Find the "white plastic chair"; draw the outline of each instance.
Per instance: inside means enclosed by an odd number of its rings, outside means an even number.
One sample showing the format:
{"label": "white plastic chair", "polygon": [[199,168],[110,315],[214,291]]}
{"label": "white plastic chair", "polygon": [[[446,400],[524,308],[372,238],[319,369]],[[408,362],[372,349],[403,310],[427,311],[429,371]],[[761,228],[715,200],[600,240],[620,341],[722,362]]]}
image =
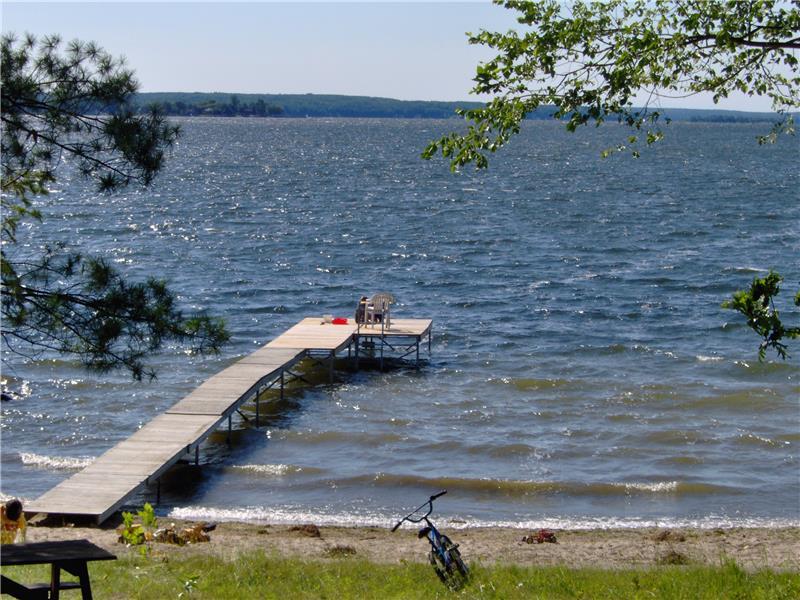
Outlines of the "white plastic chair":
{"label": "white plastic chair", "polygon": [[384,329],[390,329],[391,325],[390,314],[390,305],[395,302],[395,298],[391,294],[385,293],[376,293],[369,302],[366,309],[365,320],[365,324],[375,324],[379,321]]}

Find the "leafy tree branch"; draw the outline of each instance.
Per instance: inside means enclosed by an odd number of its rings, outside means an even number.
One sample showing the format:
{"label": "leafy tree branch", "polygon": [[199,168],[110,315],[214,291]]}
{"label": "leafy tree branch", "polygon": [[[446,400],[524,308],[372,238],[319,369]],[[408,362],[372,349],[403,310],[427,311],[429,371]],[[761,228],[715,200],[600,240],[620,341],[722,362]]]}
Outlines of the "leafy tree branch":
{"label": "leafy tree branch", "polygon": [[[756,332],[762,339],[759,349],[759,360],[765,360],[767,349],[772,349],[783,359],[787,358],[787,345],[783,343],[783,339],[795,339],[800,337],[800,327],[788,327],[781,321],[779,313],[774,306],[774,298],[780,293],[780,285],[783,279],[778,273],[771,271],[765,278],[754,278],[749,289],[736,291],[730,300],[725,301],[722,306],[739,312],[746,317],[748,326]],[[800,291],[794,297],[794,304],[800,307]]]}
{"label": "leafy tree branch", "polygon": [[[494,96],[485,107],[458,111],[469,123],[466,133],[452,133],[430,143],[423,152],[424,159],[440,154],[449,159],[452,170],[471,164],[484,169],[488,164],[488,155],[502,147],[520,128],[521,122],[538,108],[552,107],[552,117],[564,121],[569,132],[593,121],[597,126],[609,119],[628,124],[635,132],[615,148],[638,154],[636,146],[642,136],[647,145],[663,138],[659,111],[651,109],[652,100],[712,93],[715,104],[735,92],[769,98],[779,118],[769,133],[759,137],[759,144],[775,140],[778,134],[795,132],[790,110],[800,106],[800,78],[795,50],[800,48],[800,10],[796,2],[723,0],[609,0],[561,2],[557,0],[494,0],[506,8],[517,12],[522,31],[492,32],[483,30],[469,37],[469,42],[495,50],[498,56],[477,66],[473,93]],[[650,96],[644,107],[635,108],[632,103],[642,91]]]}

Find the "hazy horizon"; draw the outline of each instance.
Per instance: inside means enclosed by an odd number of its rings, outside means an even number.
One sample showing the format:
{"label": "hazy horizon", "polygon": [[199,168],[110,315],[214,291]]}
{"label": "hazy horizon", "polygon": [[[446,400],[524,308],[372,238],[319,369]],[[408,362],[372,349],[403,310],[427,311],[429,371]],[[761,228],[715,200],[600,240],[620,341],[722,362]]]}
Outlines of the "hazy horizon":
{"label": "hazy horizon", "polygon": [[[243,3],[181,2],[2,2],[2,32],[32,33],[38,36],[59,33],[65,41],[76,39],[94,41],[114,56],[124,56],[135,71],[143,92],[171,91],[189,93],[200,90],[222,93],[303,94],[364,96],[396,99],[452,102],[485,101],[489,98],[470,95],[477,64],[494,56],[484,48],[468,45],[466,33],[482,29],[504,31],[517,25],[513,12],[485,2],[333,2],[313,3],[247,2]],[[714,105],[710,94],[681,98],[662,97],[648,104],[653,108],[689,108],[772,113],[769,100],[737,94]],[[644,93],[633,104],[646,104]]]}

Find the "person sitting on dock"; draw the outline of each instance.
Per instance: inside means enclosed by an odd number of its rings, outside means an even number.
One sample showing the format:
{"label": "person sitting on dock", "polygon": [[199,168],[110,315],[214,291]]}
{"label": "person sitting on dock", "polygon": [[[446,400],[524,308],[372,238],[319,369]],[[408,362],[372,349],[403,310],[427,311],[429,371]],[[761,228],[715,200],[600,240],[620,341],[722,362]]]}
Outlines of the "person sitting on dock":
{"label": "person sitting on dock", "polygon": [[363,324],[365,321],[367,304],[368,300],[366,296],[361,296],[356,311],[355,316],[355,320],[357,324]]}

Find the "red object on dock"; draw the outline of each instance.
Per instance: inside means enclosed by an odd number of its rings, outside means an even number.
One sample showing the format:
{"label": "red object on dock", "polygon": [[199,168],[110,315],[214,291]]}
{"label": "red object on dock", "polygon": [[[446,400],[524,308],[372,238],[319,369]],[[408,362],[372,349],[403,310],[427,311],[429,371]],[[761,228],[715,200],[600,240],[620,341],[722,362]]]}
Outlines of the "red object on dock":
{"label": "red object on dock", "polygon": [[340,325],[344,325],[348,324],[348,320],[347,318],[343,318],[337,317],[332,320],[332,324]]}

